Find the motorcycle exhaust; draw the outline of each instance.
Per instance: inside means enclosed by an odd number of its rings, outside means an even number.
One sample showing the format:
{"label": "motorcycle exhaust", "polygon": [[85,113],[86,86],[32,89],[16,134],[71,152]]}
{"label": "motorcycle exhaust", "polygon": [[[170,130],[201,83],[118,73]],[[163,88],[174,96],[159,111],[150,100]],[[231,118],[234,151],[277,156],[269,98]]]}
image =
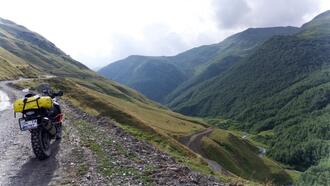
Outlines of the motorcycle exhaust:
{"label": "motorcycle exhaust", "polygon": [[51,135],[51,136],[55,136],[56,134],[56,129],[54,125],[52,125],[52,122],[47,118],[43,118],[42,120],[42,124],[43,128],[47,130]]}

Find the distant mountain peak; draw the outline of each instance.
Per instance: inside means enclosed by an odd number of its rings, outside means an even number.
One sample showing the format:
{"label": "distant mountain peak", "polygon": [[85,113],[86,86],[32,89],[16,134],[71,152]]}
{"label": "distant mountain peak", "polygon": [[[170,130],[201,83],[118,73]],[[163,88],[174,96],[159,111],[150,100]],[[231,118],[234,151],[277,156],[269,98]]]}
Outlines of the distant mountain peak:
{"label": "distant mountain peak", "polygon": [[316,16],[312,21],[314,20],[325,19],[330,19],[330,10],[328,10]]}
{"label": "distant mountain peak", "polygon": [[15,23],[9,20],[5,19],[4,19],[0,17],[0,24],[13,24]]}
{"label": "distant mountain peak", "polygon": [[301,35],[307,37],[314,36],[318,37],[322,36],[326,36],[330,35],[330,10],[328,10],[318,15],[310,21],[311,22],[306,23],[301,27],[303,31],[302,31]]}

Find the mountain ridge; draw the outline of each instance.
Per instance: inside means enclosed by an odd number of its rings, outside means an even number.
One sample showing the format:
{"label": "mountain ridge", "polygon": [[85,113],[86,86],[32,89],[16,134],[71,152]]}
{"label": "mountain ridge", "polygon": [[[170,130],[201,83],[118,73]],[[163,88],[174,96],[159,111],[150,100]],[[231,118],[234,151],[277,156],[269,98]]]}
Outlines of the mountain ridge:
{"label": "mountain ridge", "polygon": [[[221,42],[216,44],[199,46],[174,56],[151,56],[153,57],[133,55],[113,63],[99,70],[98,73],[113,80],[134,88],[143,94],[155,101],[166,104],[167,96],[176,91],[174,90],[182,85],[187,81],[194,78],[205,71],[208,67],[214,63],[221,62],[222,59],[231,56],[242,56],[246,55],[257,46],[274,35],[284,35],[296,33],[299,30],[295,27],[272,27],[268,28],[251,28],[239,33],[235,34]],[[136,68],[142,66],[146,69],[149,69],[147,65],[155,65],[151,63],[151,61],[157,62],[164,64],[168,64],[172,70],[176,68],[176,73],[162,80],[153,78],[158,76],[153,74],[156,71],[139,71],[139,73],[143,73],[145,75],[137,74]],[[167,80],[173,79],[173,77],[179,77],[174,85],[169,86],[165,85]],[[162,93],[152,92],[156,91],[158,85],[166,86],[167,91]],[[163,66],[156,69],[160,72],[166,68]],[[149,78],[148,82],[142,80]],[[144,82],[139,82],[140,80]]]}
{"label": "mountain ridge", "polygon": [[[278,35],[273,35],[246,53],[247,46],[254,46],[256,42],[247,44],[243,43],[227,50],[222,50],[222,55],[216,55],[211,52],[216,57],[211,59],[202,61],[201,65],[196,68],[189,79],[178,86],[161,101],[166,104],[172,109],[181,113],[194,116],[205,117],[221,121],[215,124],[226,129],[248,131],[254,134],[258,140],[269,145],[268,155],[279,161],[296,169],[315,174],[319,163],[322,171],[327,161],[330,150],[329,133],[330,124],[328,115],[330,102],[329,96],[330,88],[329,84],[330,58],[330,11],[326,11],[315,18],[290,34]],[[234,123],[223,125],[222,118],[234,120]],[[225,57],[240,57],[228,63]],[[315,182],[323,183],[321,178],[314,178]],[[247,33],[255,30],[251,29],[244,32]],[[197,61],[192,61],[194,67]],[[234,40],[236,44],[240,42]]]}
{"label": "mountain ridge", "polygon": [[[39,35],[22,33],[21,28],[14,30],[0,25],[0,40],[5,42],[0,42],[0,60],[0,65],[4,67],[8,64],[12,66],[12,72],[17,73],[10,77],[8,71],[0,71],[2,80],[7,79],[15,79],[32,76],[33,80],[21,80],[13,86],[23,89],[28,88],[34,91],[40,83],[49,83],[54,89],[64,91],[64,99],[74,111],[76,107],[84,112],[77,112],[80,118],[77,122],[68,114],[73,123],[72,127],[78,131],[85,149],[89,149],[95,158],[96,169],[92,170],[107,177],[115,176],[114,172],[126,173],[121,177],[129,177],[141,181],[156,180],[151,177],[150,171],[155,171],[158,177],[165,177],[167,172],[159,174],[159,169],[142,171],[135,166],[130,165],[114,169],[109,153],[118,153],[125,158],[139,159],[140,157],[130,153],[129,154],[116,143],[105,135],[107,131],[100,131],[99,127],[122,128],[139,139],[150,143],[175,158],[170,160],[191,167],[186,169],[185,174],[195,171],[208,176],[200,176],[197,172],[198,177],[206,179],[194,181],[197,183],[229,182],[258,185],[276,177],[276,183],[291,183],[292,179],[283,167],[275,166],[277,162],[269,161],[257,164],[264,169],[270,170],[261,177],[251,176],[244,176],[252,181],[235,176],[229,176],[213,170],[201,157],[201,155],[195,153],[181,143],[180,139],[199,132],[209,127],[205,121],[198,118],[192,118],[173,112],[167,108],[148,99],[132,89],[101,77],[65,54],[58,55],[47,48],[52,45],[44,45],[42,39],[33,39]],[[79,169],[77,174],[83,177],[88,175],[88,165],[78,163]],[[110,126],[101,120],[110,119],[118,122],[116,126]],[[25,73],[19,73],[16,67],[27,66],[33,69],[25,69]],[[241,137],[234,137],[238,143],[246,143]],[[38,78],[43,75],[54,75],[48,79]],[[250,155],[257,158],[258,152],[250,151]],[[240,172],[240,167],[235,167],[239,176],[243,176]],[[100,120],[88,119],[87,114]],[[250,167],[255,171],[260,171],[259,167]],[[122,132],[115,133],[122,137]],[[109,149],[109,144],[116,148]],[[232,144],[229,138],[227,144]],[[216,181],[213,176],[221,180]],[[150,64],[158,64],[151,61]],[[25,28],[23,32],[28,32]],[[100,143],[95,139],[100,139]]]}

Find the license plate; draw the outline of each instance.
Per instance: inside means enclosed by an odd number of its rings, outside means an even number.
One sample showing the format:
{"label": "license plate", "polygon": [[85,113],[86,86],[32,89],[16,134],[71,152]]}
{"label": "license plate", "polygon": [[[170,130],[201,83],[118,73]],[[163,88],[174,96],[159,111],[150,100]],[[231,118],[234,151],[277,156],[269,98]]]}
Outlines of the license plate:
{"label": "license plate", "polygon": [[38,127],[38,123],[36,118],[35,120],[31,120],[27,121],[23,120],[20,120],[20,127],[22,131],[33,129]]}

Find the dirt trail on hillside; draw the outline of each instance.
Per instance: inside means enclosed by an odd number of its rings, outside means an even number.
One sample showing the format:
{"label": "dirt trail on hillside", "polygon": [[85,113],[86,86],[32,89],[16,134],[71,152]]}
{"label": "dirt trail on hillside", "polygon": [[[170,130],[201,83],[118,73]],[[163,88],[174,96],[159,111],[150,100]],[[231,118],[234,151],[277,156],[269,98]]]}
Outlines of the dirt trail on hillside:
{"label": "dirt trail on hillside", "polygon": [[189,148],[196,153],[200,154],[203,158],[208,164],[213,171],[218,172],[224,172],[221,165],[217,163],[217,162],[210,159],[206,158],[206,156],[202,149],[202,138],[210,134],[214,129],[210,127],[203,131],[192,135],[190,136],[188,141],[184,143]]}
{"label": "dirt trail on hillside", "polygon": [[[144,179],[133,174],[132,169],[137,169],[141,172],[146,172],[147,180],[150,180],[152,184],[159,185],[224,185],[217,181],[214,177],[201,175],[193,171],[189,168],[178,163],[171,157],[146,142],[139,140],[128,134],[115,124],[107,119],[92,117],[67,103],[62,102],[61,105],[66,116],[64,127],[62,142],[56,141],[52,143],[52,154],[49,159],[42,161],[37,160],[31,148],[29,132],[21,132],[18,125],[18,118],[14,118],[12,106],[6,108],[0,112],[0,186],[4,185],[15,186],[72,185],[141,185],[140,179]],[[99,167],[100,162],[96,154],[87,146],[83,144],[78,129],[72,124],[78,120],[83,120],[87,122],[100,133],[104,133],[99,139],[107,138],[112,143],[102,147],[112,166],[121,168],[119,170],[128,170],[128,173],[119,171],[110,176],[103,176]],[[4,95],[4,97],[8,96],[10,100],[10,105],[16,99],[22,97],[24,93],[8,86],[6,82],[0,82],[0,89]],[[148,166],[153,166],[152,170],[148,170]],[[118,146],[123,147],[116,150]]]}
{"label": "dirt trail on hillside", "polygon": [[195,152],[202,153],[201,146],[202,143],[201,140],[203,137],[209,135],[213,130],[213,128],[207,128],[207,129],[203,131],[192,135],[189,140],[187,144],[187,146]]}
{"label": "dirt trail on hillside", "polygon": [[82,181],[79,183],[75,182],[75,176],[76,178],[78,169],[75,163],[77,158],[84,156],[84,159],[90,159],[88,154],[84,152],[78,153],[82,148],[77,142],[78,137],[70,133],[72,132],[69,120],[65,120],[64,125],[67,131],[63,132],[63,141],[52,141],[51,146],[52,153],[51,157],[46,160],[42,161],[37,160],[32,150],[30,139],[30,133],[27,131],[21,132],[18,125],[18,118],[22,115],[17,113],[17,118],[14,118],[14,112],[12,106],[13,101],[24,96],[25,93],[6,85],[16,81],[0,81],[0,90],[3,98],[9,97],[10,106],[3,107],[3,108],[0,112],[0,186],[4,185],[8,186],[34,186],[71,184],[86,185],[90,183],[95,183],[99,184],[103,181],[101,177],[97,175],[88,179],[89,182]]}

